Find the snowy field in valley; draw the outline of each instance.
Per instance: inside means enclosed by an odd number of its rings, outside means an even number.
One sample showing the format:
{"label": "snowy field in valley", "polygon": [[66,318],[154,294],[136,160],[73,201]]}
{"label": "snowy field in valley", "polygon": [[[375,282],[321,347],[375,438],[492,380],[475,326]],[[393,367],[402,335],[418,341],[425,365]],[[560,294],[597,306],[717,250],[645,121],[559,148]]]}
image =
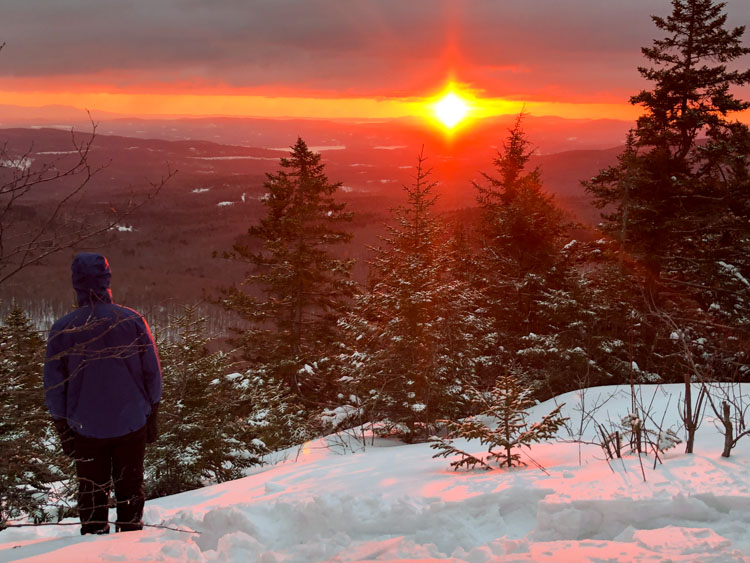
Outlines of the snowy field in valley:
{"label": "snowy field in valley", "polygon": [[[316,441],[289,452],[285,461],[260,468],[243,479],[147,502],[144,521],[198,533],[147,527],[141,532],[81,537],[77,526],[51,526],[8,529],[0,533],[0,561],[257,561],[266,562],[451,560],[475,563],[507,561],[562,562],[605,561],[659,561],[714,562],[750,561],[750,436],[741,439],[729,458],[720,457],[724,439],[709,408],[697,436],[694,455],[684,455],[684,442],[666,452],[655,469],[652,454],[639,459],[635,454],[608,463],[600,446],[561,441],[536,444],[525,457],[528,468],[452,472],[447,459],[433,459],[429,444],[406,445],[382,439],[362,446],[339,435]],[[583,396],[586,408],[605,428],[628,413],[631,403],[630,388],[601,387],[587,390]],[[654,421],[646,426],[681,427],[677,405],[682,385],[638,387],[642,403],[649,406]],[[581,422],[581,392],[558,396],[573,432],[583,427],[584,440],[592,441],[595,427],[588,417]],[[530,420],[536,420],[554,408],[554,400],[534,407]],[[479,443],[456,442],[475,455],[484,451]],[[569,439],[568,431],[561,431],[560,438]]]}

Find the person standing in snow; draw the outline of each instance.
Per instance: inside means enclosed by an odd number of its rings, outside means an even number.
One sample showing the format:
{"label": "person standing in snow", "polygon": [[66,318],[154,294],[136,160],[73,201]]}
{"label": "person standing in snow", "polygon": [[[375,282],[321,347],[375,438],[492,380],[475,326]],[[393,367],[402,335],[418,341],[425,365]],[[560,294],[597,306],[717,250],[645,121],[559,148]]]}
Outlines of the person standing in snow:
{"label": "person standing in snow", "polygon": [[78,308],[54,322],[48,337],[43,379],[46,403],[62,442],[64,452],[75,460],[79,485],[78,504],[82,534],[105,534],[109,532],[108,505],[110,485],[114,485],[117,512],[116,531],[141,530],[145,497],[143,487],[145,445],[156,440],[156,419],[162,388],[161,368],[153,338],[145,319],[136,311],[113,303],[110,287],[111,271],[107,259],[99,254],[81,253],[72,262],[72,282],[77,296]]}

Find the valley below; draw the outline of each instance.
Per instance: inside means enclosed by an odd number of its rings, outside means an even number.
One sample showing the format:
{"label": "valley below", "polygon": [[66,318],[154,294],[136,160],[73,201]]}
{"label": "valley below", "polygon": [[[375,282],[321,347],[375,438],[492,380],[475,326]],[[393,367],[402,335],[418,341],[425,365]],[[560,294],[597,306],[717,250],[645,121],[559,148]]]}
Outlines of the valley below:
{"label": "valley below", "polygon": [[[74,253],[83,250],[104,253],[112,263],[115,300],[140,310],[160,326],[185,303],[202,303],[219,332],[234,322],[212,303],[219,295],[219,288],[240,282],[248,272],[245,265],[220,258],[237,241],[250,242],[246,230],[265,214],[263,203],[265,174],[279,170],[281,160],[299,136],[321,155],[329,181],[342,183],[337,196],[353,214],[351,243],[337,250],[340,255],[357,259],[353,277],[364,284],[368,271],[369,247],[378,245],[393,208],[404,202],[402,186],[412,183],[417,156],[423,149],[439,194],[438,208],[450,224],[470,224],[475,216],[475,182],[483,182],[482,172],[493,175],[493,158],[514,116],[477,125],[471,132],[458,132],[451,139],[415,122],[334,122],[310,120],[201,119],[171,120],[108,120],[94,126],[82,120],[71,125],[47,124],[0,129],[0,142],[5,148],[5,175],[15,166],[49,166],[63,171],[77,159],[76,146],[91,141],[87,160],[96,173],[55,219],[54,232],[65,232],[81,222],[96,224],[135,203],[146,202],[105,235],[89,240],[82,246],[50,255],[37,265],[25,268],[2,285],[0,307],[5,312],[13,301],[19,302],[43,327],[72,306],[73,294],[69,279],[69,264]],[[541,168],[544,187],[572,219],[591,226],[598,216],[580,182],[615,161],[620,151],[618,137],[628,126],[623,122],[575,121],[527,117],[529,138],[537,147],[530,164]],[[5,222],[6,245],[23,240],[50,219],[58,202],[78,186],[82,177],[73,176],[35,187],[15,203]],[[175,174],[160,188],[161,178]]]}

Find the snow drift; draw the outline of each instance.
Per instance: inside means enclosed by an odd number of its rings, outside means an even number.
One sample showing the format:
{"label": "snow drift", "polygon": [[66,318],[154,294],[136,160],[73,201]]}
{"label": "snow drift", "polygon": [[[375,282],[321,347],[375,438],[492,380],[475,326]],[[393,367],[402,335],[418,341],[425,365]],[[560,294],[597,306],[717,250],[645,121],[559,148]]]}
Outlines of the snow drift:
{"label": "snow drift", "polygon": [[[259,468],[243,479],[147,502],[145,523],[173,528],[146,527],[143,532],[80,537],[77,525],[8,529],[0,533],[0,561],[260,561],[264,562],[442,560],[477,563],[501,561],[675,561],[708,562],[750,561],[750,437],[740,441],[729,459],[720,456],[724,440],[708,410],[696,438],[696,454],[684,455],[684,444],[665,452],[655,468],[653,455],[607,461],[602,450],[594,442],[593,417],[604,426],[625,416],[631,407],[630,388],[604,387],[570,393],[533,407],[529,420],[538,419],[563,401],[569,427],[554,440],[523,451],[545,471],[533,467],[509,470],[453,472],[445,459],[433,459],[429,444],[405,445],[384,439],[363,444],[344,434],[326,437],[287,452],[277,463]],[[678,404],[682,386],[638,386],[638,394],[662,427],[680,427]],[[477,443],[464,442],[460,446],[478,454],[484,449]]]}

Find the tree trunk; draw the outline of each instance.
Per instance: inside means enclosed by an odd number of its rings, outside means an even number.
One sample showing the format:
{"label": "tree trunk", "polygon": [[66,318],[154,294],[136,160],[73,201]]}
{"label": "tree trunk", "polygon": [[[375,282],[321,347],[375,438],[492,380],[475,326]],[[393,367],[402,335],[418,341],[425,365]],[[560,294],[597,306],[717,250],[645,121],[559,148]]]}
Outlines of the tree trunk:
{"label": "tree trunk", "polygon": [[692,454],[696,429],[696,424],[693,418],[692,407],[691,380],[689,371],[686,371],[684,378],[685,386],[684,413],[684,419],[687,436],[685,453]]}
{"label": "tree trunk", "polygon": [[733,436],[733,427],[730,412],[730,405],[724,400],[722,404],[723,411],[722,420],[725,430],[724,449],[722,453],[722,457],[730,457],[730,453],[733,446],[734,437]]}

